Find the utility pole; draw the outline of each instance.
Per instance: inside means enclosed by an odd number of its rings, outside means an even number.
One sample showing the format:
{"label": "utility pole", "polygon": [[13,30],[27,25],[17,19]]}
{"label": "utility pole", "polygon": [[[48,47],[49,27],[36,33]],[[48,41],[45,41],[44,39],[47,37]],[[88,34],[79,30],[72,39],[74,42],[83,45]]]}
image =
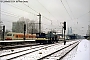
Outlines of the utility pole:
{"label": "utility pole", "polygon": [[40,14],[36,16],[39,16],[39,32],[41,35],[41,14],[39,13]]}

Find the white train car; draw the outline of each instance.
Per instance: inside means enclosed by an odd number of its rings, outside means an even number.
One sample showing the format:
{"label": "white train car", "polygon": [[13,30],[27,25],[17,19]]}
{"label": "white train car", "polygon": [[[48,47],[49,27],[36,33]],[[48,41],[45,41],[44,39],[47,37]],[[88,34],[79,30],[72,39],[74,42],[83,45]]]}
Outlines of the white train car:
{"label": "white train car", "polygon": [[[8,32],[10,33],[7,33],[6,37],[5,35],[5,40],[23,40],[24,36],[24,34],[22,33]],[[25,36],[26,40],[35,40],[36,38],[36,34],[25,34]]]}

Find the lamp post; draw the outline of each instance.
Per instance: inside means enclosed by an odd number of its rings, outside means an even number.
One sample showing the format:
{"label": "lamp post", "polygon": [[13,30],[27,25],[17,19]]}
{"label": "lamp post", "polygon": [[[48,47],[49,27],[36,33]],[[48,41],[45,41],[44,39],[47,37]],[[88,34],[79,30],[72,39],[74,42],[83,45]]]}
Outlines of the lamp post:
{"label": "lamp post", "polygon": [[39,32],[41,35],[41,14],[39,13],[40,14],[36,16],[39,16]]}

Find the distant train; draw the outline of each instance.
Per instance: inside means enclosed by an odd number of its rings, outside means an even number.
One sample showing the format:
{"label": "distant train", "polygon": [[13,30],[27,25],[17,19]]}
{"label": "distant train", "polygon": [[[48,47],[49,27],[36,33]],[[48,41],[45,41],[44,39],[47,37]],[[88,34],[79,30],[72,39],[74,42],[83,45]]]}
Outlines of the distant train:
{"label": "distant train", "polygon": [[76,34],[71,34],[73,35],[68,35],[66,36],[68,40],[80,39],[84,39],[84,37],[80,35]]}
{"label": "distant train", "polygon": [[[59,38],[59,36],[55,34],[54,34],[51,32],[50,32],[46,34],[45,33],[41,33],[31,34],[25,34],[25,39],[28,40],[35,40],[37,44],[38,43],[44,43],[42,44],[51,43],[58,42]],[[7,36],[5,38],[5,40],[23,40],[24,38],[24,34],[22,33],[18,33],[11,32],[7,33]]]}

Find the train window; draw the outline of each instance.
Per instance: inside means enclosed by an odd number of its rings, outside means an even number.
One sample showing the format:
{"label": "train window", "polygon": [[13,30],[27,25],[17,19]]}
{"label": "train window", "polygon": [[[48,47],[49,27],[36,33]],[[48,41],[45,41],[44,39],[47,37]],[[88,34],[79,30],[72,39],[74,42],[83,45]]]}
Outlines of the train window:
{"label": "train window", "polygon": [[16,35],[16,38],[18,38],[18,35]]}
{"label": "train window", "polygon": [[27,38],[28,38],[28,35],[24,36]]}
{"label": "train window", "polygon": [[28,37],[31,38],[31,36]]}
{"label": "train window", "polygon": [[12,36],[12,34],[7,34],[7,36]]}
{"label": "train window", "polygon": [[25,36],[21,35],[21,39],[22,38]]}

